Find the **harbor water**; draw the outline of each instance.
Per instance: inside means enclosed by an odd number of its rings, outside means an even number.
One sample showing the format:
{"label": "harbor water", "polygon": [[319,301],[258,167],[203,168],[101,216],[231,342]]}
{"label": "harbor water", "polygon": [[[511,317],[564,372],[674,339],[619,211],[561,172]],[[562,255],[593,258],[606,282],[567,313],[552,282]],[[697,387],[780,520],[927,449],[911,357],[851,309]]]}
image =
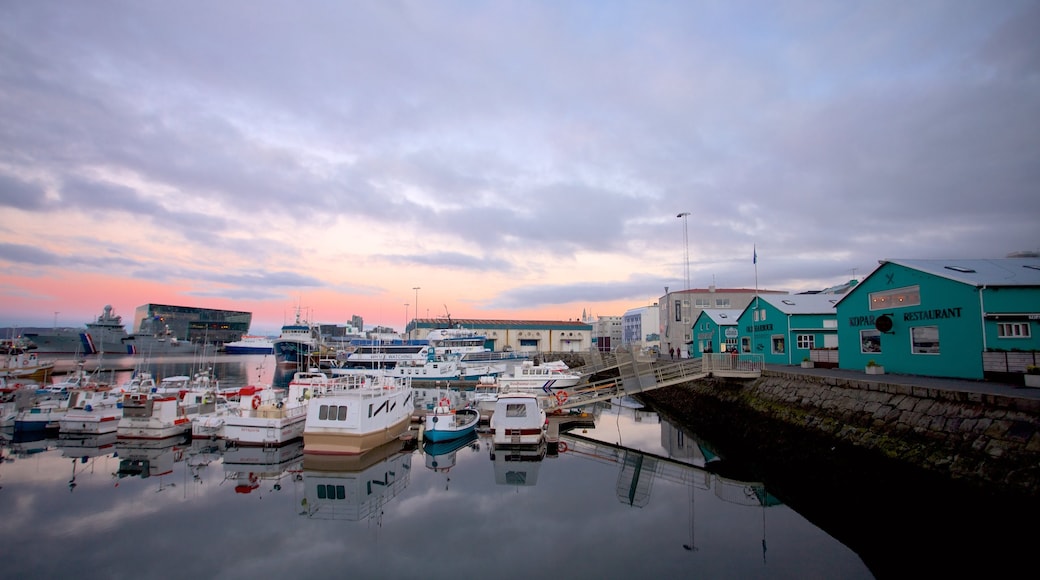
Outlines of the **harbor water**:
{"label": "harbor water", "polygon": [[[711,466],[724,459],[725,449],[709,449],[687,430],[628,400],[593,408],[594,421],[564,434],[559,449],[494,449],[487,434],[480,433],[452,450],[394,444],[358,460],[314,462],[302,455],[302,442],[271,450],[225,449],[216,441],[173,440],[138,448],[109,437],[82,442],[55,438],[32,441],[5,440],[0,471],[0,548],[6,577],[61,578],[219,577],[224,578],[455,578],[462,577],[533,578],[547,575],[584,578],[660,577],[717,578],[874,578],[860,556],[784,503],[760,483],[717,475]],[[207,362],[223,386],[287,382],[292,373],[277,370],[271,356],[222,356]],[[198,361],[157,361],[146,364],[156,377],[192,373]],[[125,379],[136,365],[121,363],[112,380]]]}

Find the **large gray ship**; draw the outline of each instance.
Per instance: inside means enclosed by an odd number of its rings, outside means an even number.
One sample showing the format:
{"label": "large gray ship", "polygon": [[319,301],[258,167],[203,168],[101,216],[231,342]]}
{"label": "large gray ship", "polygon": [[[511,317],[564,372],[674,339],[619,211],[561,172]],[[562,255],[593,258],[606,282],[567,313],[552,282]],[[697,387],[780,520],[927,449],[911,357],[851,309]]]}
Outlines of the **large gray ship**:
{"label": "large gray ship", "polygon": [[35,350],[40,356],[57,357],[84,357],[94,355],[142,355],[148,357],[157,356],[211,354],[217,351],[214,344],[205,345],[178,339],[167,328],[153,333],[127,333],[120,315],[114,314],[112,305],[106,305],[103,312],[95,321],[86,323],[84,328],[71,328],[35,329],[24,332],[23,336],[36,346]]}
{"label": "large gray ship", "polygon": [[124,327],[121,316],[114,314],[112,305],[106,305],[102,313],[95,321],[86,323],[82,328],[66,327],[47,329],[36,329],[22,334],[36,346],[35,351],[42,355],[73,356],[85,356],[102,353],[122,354],[127,352],[123,341],[129,336]]}

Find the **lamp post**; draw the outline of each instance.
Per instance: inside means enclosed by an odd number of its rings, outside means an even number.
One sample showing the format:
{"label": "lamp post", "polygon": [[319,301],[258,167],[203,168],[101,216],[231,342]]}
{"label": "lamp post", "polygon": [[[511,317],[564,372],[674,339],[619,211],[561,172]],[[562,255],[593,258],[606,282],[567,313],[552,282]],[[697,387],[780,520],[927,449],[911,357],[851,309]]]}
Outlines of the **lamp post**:
{"label": "lamp post", "polygon": [[415,292],[416,318],[418,317],[419,313],[418,292],[421,288],[419,287],[412,287]]}

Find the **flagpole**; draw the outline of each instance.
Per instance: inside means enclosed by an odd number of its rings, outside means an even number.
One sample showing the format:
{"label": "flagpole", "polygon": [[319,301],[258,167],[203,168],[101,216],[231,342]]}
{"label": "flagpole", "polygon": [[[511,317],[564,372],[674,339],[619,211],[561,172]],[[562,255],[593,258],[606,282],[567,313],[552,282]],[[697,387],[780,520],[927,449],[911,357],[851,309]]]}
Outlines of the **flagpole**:
{"label": "flagpole", "polygon": [[753,323],[752,344],[750,350],[750,354],[754,354],[756,351],[757,343],[756,328],[758,319],[759,299],[759,294],[757,268],[757,244],[753,244],[753,260],[755,275],[755,305],[753,315]]}

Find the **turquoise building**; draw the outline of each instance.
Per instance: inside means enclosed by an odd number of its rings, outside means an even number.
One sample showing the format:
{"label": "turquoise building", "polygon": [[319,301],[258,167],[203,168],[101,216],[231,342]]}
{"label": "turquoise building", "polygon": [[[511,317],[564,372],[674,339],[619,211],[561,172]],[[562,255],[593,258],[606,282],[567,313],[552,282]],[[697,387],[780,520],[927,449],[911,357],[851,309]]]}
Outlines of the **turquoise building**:
{"label": "turquoise building", "polygon": [[762,354],[765,364],[792,365],[800,364],[803,358],[809,357],[811,349],[837,347],[839,342],[837,326],[838,322],[836,305],[843,296],[831,293],[815,293],[817,294],[762,295],[753,300],[740,314],[738,322],[740,352]]}
{"label": "turquoise building", "polygon": [[701,358],[704,352],[720,353],[735,348],[738,343],[739,331],[737,327],[738,318],[742,310],[738,309],[706,309],[701,311],[694,322],[691,342],[688,346],[690,358]]}
{"label": "turquoise building", "polygon": [[841,298],[836,307],[838,319],[839,363],[840,368],[863,369],[871,359],[888,372],[929,376],[983,379],[990,372],[1022,373],[1027,364],[1035,364],[1040,344],[1036,326],[1040,323],[1040,257],[967,260],[883,260],[877,269]]}

